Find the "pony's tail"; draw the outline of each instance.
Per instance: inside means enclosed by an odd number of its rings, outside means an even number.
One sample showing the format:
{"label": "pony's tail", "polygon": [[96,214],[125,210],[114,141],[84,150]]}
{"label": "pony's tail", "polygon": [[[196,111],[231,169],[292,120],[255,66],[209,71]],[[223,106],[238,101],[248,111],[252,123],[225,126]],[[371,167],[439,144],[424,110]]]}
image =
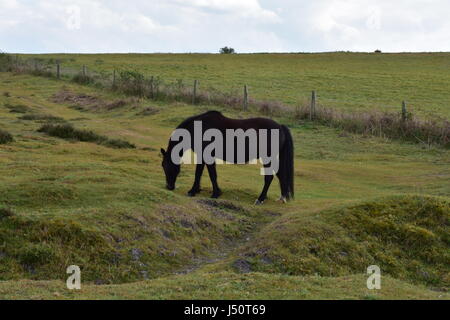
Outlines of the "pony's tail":
{"label": "pony's tail", "polygon": [[279,155],[280,161],[279,174],[282,196],[286,198],[286,200],[294,199],[294,148],[293,139],[289,128],[283,125],[282,128],[285,138],[285,142],[281,149],[280,156]]}

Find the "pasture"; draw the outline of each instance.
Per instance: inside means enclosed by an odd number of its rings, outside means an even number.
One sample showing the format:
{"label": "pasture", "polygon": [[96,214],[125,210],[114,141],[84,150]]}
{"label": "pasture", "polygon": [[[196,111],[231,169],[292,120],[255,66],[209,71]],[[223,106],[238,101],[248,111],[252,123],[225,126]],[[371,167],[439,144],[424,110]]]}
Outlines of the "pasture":
{"label": "pasture", "polygon": [[[295,141],[295,200],[285,205],[278,203],[279,189],[275,181],[269,193],[269,200],[262,206],[253,206],[262,186],[262,179],[256,166],[218,166],[218,173],[223,195],[219,201],[210,200],[211,186],[206,175],[202,181],[203,192],[195,198],[185,197],[193,182],[194,166],[183,166],[175,192],[166,190],[159,149],[166,146],[170,133],[184,118],[210,110],[219,110],[229,117],[244,118],[255,116],[250,112],[208,105],[190,105],[179,102],[168,103],[133,97],[67,81],[0,72],[0,129],[10,134],[14,140],[0,145],[0,297],[70,299],[90,298],[187,299],[327,299],[331,298],[354,299],[448,299],[449,274],[450,156],[448,149],[349,133],[310,122],[279,116],[276,120],[290,127]],[[336,53],[311,55],[264,54],[250,55],[45,55],[46,59],[60,59],[63,66],[78,68],[85,64],[94,70],[135,69],[167,79],[199,80],[201,85],[230,90],[248,84],[252,95],[259,99],[279,100],[293,105],[307,98],[311,90],[318,90],[321,103],[346,110],[399,109],[401,100],[406,99],[414,112],[424,117],[449,117],[450,54],[404,54],[388,55]],[[101,142],[57,138],[40,129],[45,124],[69,124],[79,132],[92,131]],[[82,291],[72,292],[65,289],[65,268],[73,263],[82,266]],[[379,264],[383,272],[382,290],[372,291],[366,288],[366,267]],[[126,142],[135,147],[120,148]]]}
{"label": "pasture", "polygon": [[322,54],[246,54],[232,55],[198,54],[94,54],[90,55],[68,54],[20,55],[25,58],[50,59],[61,62],[62,67],[80,71],[85,64],[89,70],[111,74],[113,70],[136,70],[148,76],[161,77],[164,81],[171,82],[182,80],[190,86],[194,80],[200,80],[200,88],[207,89],[211,87],[224,91],[229,91],[242,94],[243,86],[248,84],[251,97],[262,100],[280,101],[294,106],[310,99],[312,89],[317,91],[319,102],[325,106],[351,111],[366,110],[378,110],[401,111],[401,101],[406,100],[411,111],[423,117],[438,117],[447,119],[450,115],[450,80],[448,76],[450,69],[450,53],[414,53],[392,54],[352,53],[324,53]]}

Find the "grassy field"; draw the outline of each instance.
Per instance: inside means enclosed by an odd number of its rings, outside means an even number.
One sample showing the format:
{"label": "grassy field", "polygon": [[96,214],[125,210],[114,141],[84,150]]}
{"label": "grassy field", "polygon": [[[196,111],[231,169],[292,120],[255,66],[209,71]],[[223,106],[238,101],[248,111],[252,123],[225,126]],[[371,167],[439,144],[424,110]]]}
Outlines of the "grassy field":
{"label": "grassy field", "polygon": [[313,299],[358,299],[369,300],[388,299],[392,300],[401,299],[449,299],[448,294],[440,292],[433,292],[421,286],[416,286],[387,277],[384,278],[384,287],[382,291],[376,292],[370,291],[362,285],[366,280],[365,276],[359,275],[331,278],[316,276],[303,277],[282,275],[271,275],[256,273],[242,275],[226,272],[218,273],[195,273],[183,276],[176,276],[120,285],[110,285],[100,286],[90,284],[82,287],[82,291],[70,291],[65,288],[65,284],[59,281],[37,281],[23,280],[11,282],[0,283],[0,296],[6,299],[53,299],[57,300],[68,299],[137,299],[142,300],[179,299],[183,300],[222,299],[242,300],[249,299],[286,299],[290,300]]}
{"label": "grassy field", "polygon": [[[169,104],[124,96],[64,81],[0,72],[0,129],[10,133],[15,141],[0,145],[0,298],[48,299],[111,298],[166,299],[176,298],[289,299],[407,299],[449,299],[450,152],[444,149],[344,133],[339,130],[284,118],[277,119],[291,128],[295,140],[296,178],[296,200],[285,205],[275,202],[280,190],[275,182],[263,207],[252,206],[264,182],[256,166],[220,166],[217,171],[224,194],[220,201],[208,200],[211,189],[208,178],[204,178],[202,195],[192,199],[185,196],[193,181],[193,167],[184,166],[175,192],[166,191],[158,149],[166,146],[170,133],[186,117],[216,108],[231,117],[248,117],[252,114],[208,106],[193,106],[180,103]],[[157,72],[175,78],[190,78],[229,88],[239,81],[250,83],[256,95],[294,103],[312,88],[319,89],[324,100],[351,109],[396,105],[397,95],[413,94],[417,101],[416,108],[431,106],[435,112],[448,112],[449,95],[444,89],[449,80],[441,66],[448,68],[449,55],[334,55],[259,55],[253,56],[177,55],[139,55],[63,56],[65,63],[75,65],[87,64],[105,70],[115,65]],[[69,123],[78,129],[91,130],[100,136],[131,142],[136,148],[119,149],[111,145],[60,139],[37,131],[46,122]],[[83,289],[79,292],[69,292],[64,286],[66,267],[73,263],[82,267]],[[378,264],[383,271],[382,290],[372,292],[366,288],[366,267]],[[368,59],[381,59],[376,67],[360,68]],[[363,74],[374,86],[363,88]],[[422,87],[424,79],[430,79],[428,90]],[[421,61],[420,68],[410,67]],[[340,76],[346,70],[347,79]],[[126,57],[129,65],[121,63]]]}
{"label": "grassy field", "polygon": [[235,91],[241,94],[244,83],[249,86],[251,97],[263,100],[274,100],[293,105],[309,101],[312,89],[317,91],[319,102],[325,106],[352,111],[359,110],[379,110],[400,111],[402,101],[406,99],[410,111],[425,118],[448,118],[450,114],[450,76],[450,53],[413,54],[322,53],[324,54],[262,54],[224,55],[202,54],[109,54],[83,55],[72,54],[56,55],[27,55],[23,57],[60,60],[63,68],[79,70],[86,64],[90,70],[110,73],[114,70],[137,70],[147,75],[159,76],[166,81],[173,82],[180,79],[191,85],[194,79],[200,80],[200,87],[204,89],[211,87],[226,91]]}

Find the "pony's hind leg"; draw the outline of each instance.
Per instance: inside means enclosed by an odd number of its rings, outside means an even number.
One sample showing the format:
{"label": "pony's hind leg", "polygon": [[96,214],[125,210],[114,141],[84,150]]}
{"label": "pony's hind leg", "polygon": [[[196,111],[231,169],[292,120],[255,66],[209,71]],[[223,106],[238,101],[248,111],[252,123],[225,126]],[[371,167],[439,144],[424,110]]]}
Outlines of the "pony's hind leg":
{"label": "pony's hind leg", "polygon": [[274,177],[273,175],[265,175],[265,183],[261,194],[254,204],[259,205],[260,205],[264,203],[264,202],[267,198],[267,194]]}
{"label": "pony's hind leg", "polygon": [[218,198],[222,195],[222,191],[220,189],[218,185],[217,180],[216,164],[211,164],[213,165],[207,165],[208,172],[212,183],[213,189],[212,198]]}
{"label": "pony's hind leg", "polygon": [[189,192],[188,191],[188,196],[193,197],[201,191],[200,184],[202,175],[204,170],[205,164],[197,164],[196,169],[195,176],[195,180],[193,186]]}
{"label": "pony's hind leg", "polygon": [[284,182],[285,180],[284,176],[279,172],[277,175],[278,179],[279,179],[281,191],[281,195],[279,199],[277,200],[280,202],[286,204],[288,199],[289,199],[289,195]]}

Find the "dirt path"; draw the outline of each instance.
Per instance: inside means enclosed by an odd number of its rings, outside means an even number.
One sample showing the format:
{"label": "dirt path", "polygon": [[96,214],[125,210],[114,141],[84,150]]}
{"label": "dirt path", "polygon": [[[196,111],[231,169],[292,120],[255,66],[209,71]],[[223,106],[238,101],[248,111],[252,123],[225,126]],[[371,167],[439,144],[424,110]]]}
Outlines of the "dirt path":
{"label": "dirt path", "polygon": [[[241,237],[238,238],[231,241],[224,242],[220,247],[210,252],[210,255],[196,258],[189,264],[174,273],[177,274],[188,274],[196,271],[204,267],[224,262],[229,259],[233,266],[236,270],[243,273],[251,271],[249,263],[243,259],[238,259],[238,253],[242,247],[248,244],[261,229],[281,216],[281,213],[271,211],[258,208],[258,212],[262,217],[262,219],[255,219],[253,227],[248,232],[244,232]],[[226,211],[235,212],[248,212],[248,210],[230,201],[226,201],[205,199],[199,199],[198,202],[203,206],[209,210],[215,211],[215,214],[231,214]],[[235,256],[236,260],[232,263],[231,258]]]}

